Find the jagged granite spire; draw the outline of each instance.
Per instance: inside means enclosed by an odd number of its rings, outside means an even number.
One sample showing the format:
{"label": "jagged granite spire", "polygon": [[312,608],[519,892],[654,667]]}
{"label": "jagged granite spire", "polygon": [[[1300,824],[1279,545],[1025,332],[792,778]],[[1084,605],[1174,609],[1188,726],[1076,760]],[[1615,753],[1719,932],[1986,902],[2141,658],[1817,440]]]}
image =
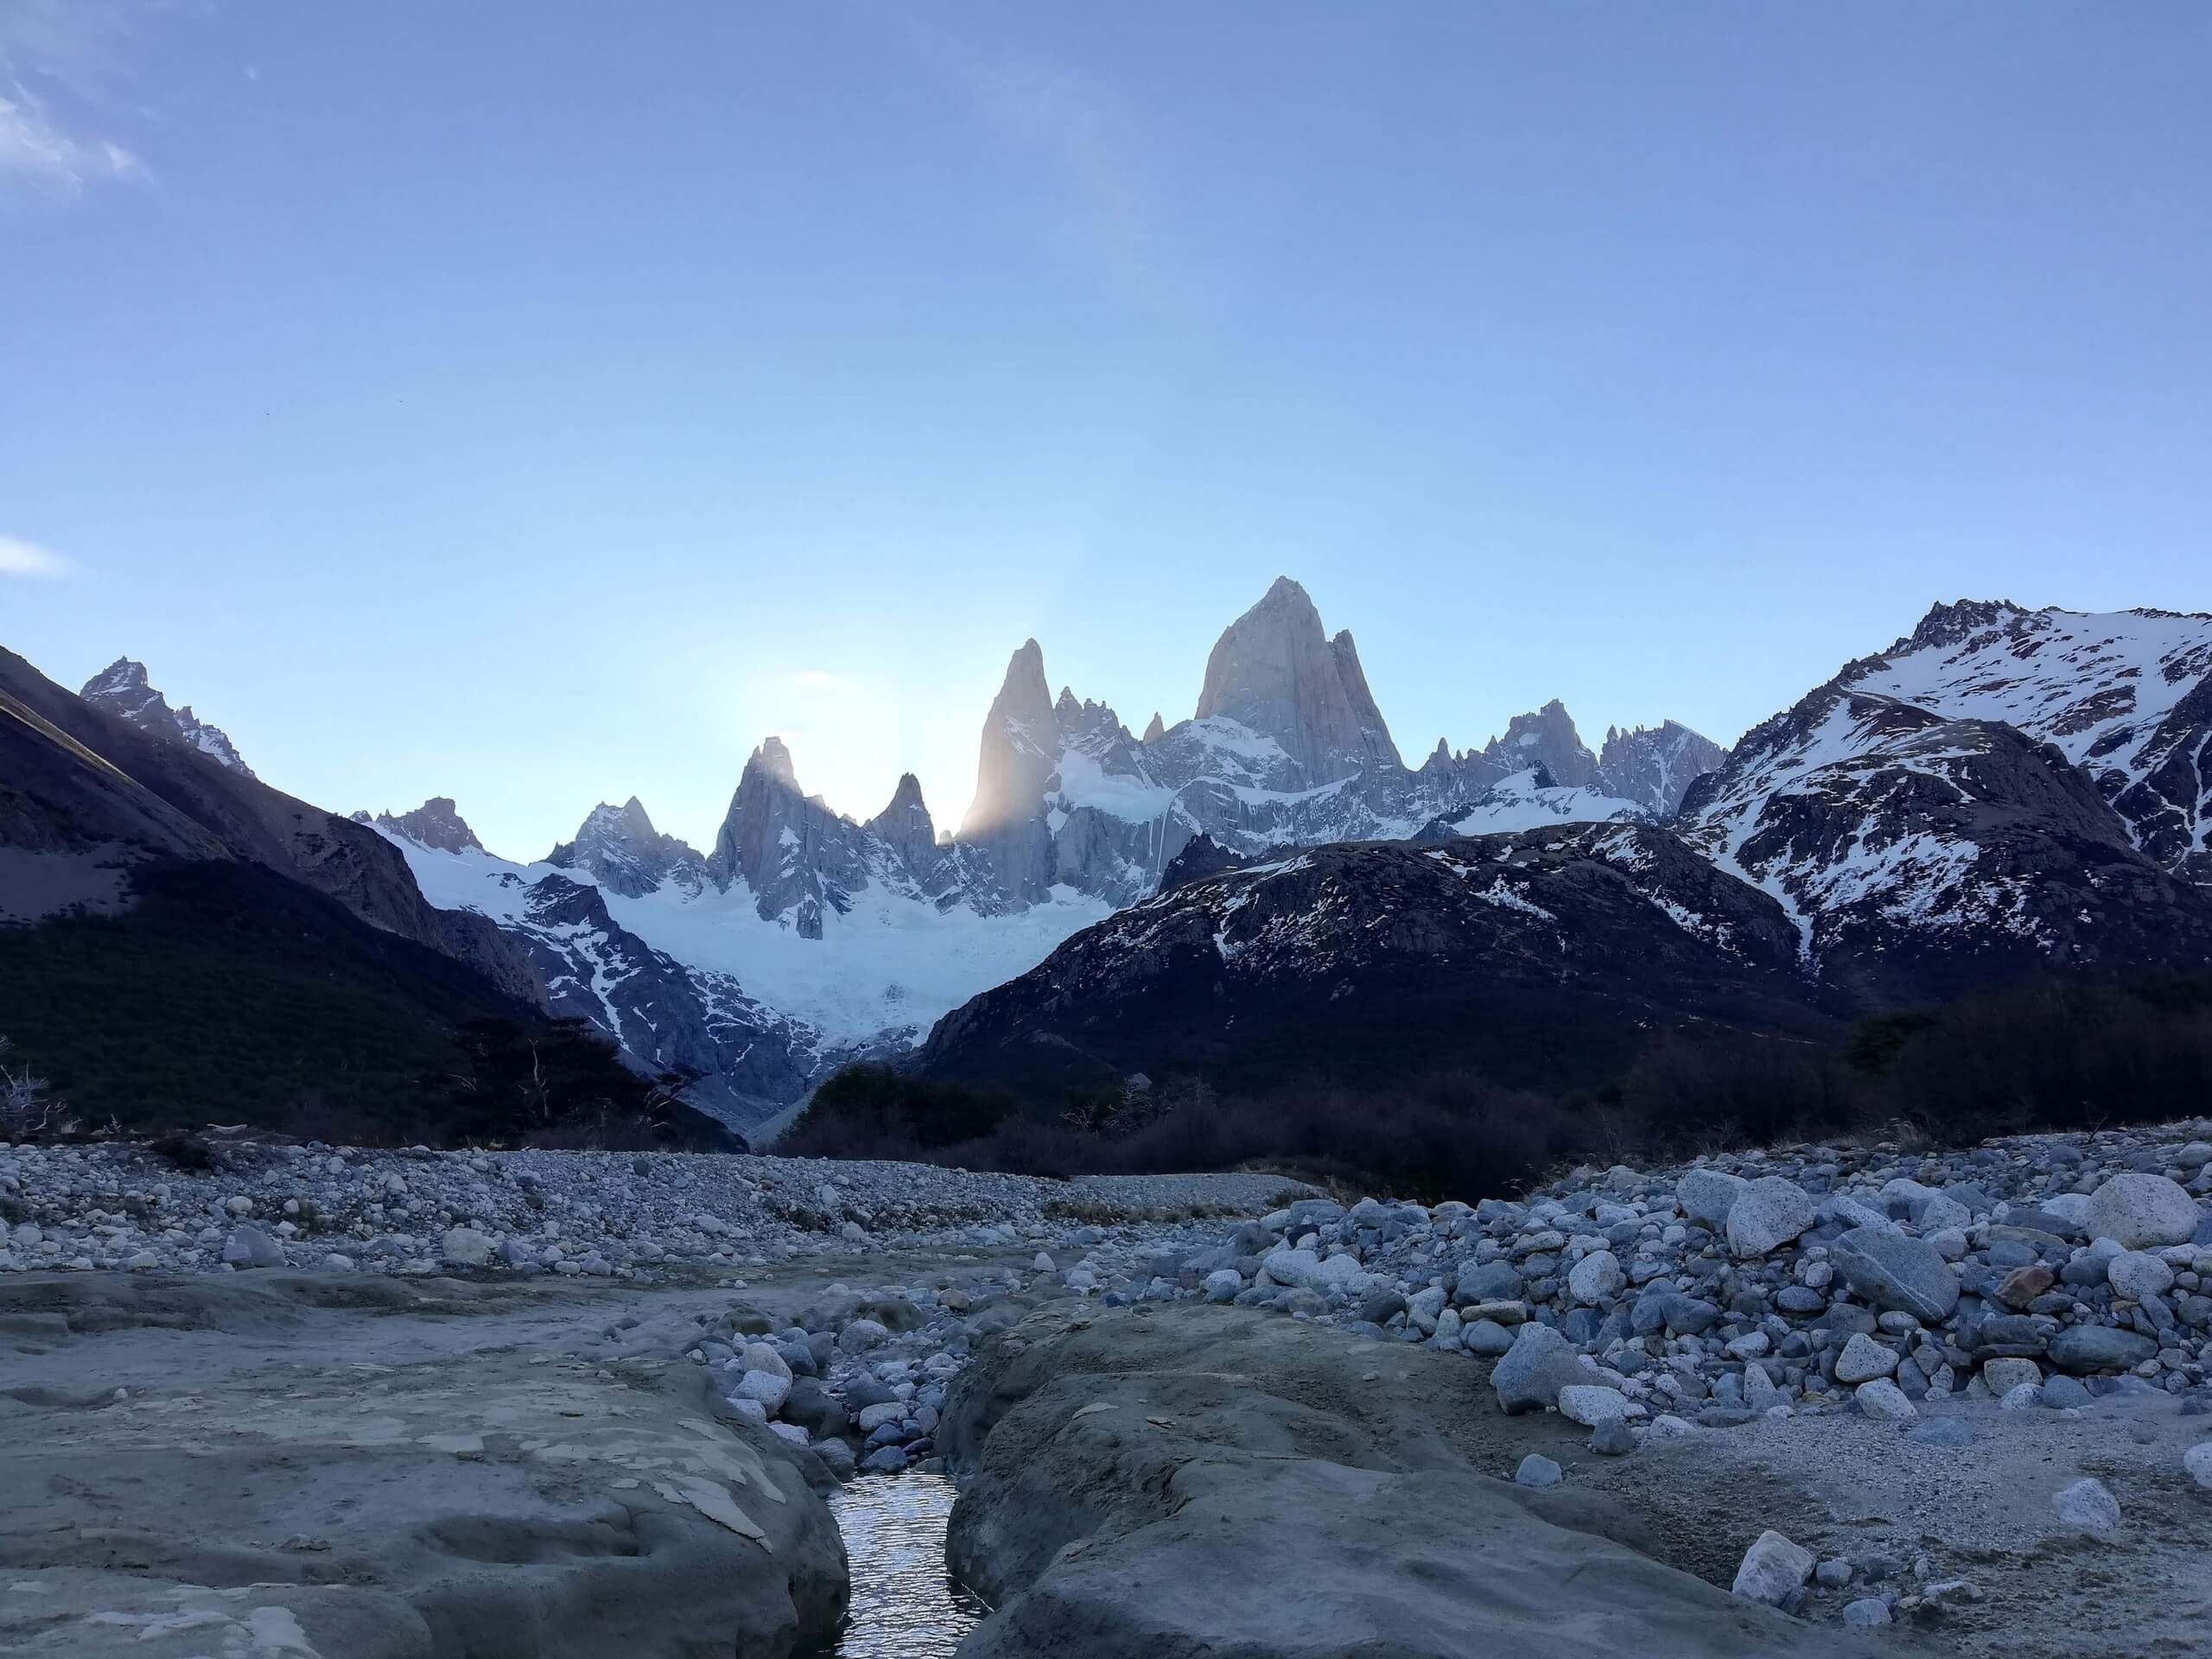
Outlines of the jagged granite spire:
{"label": "jagged granite spire", "polygon": [[1012,655],[1002,685],[987,716],[980,741],[976,791],[960,830],[963,838],[988,836],[1037,816],[1041,810],[1045,786],[1058,762],[1061,742],[1039,644],[1032,638]]}
{"label": "jagged granite spire", "polygon": [[1198,719],[1227,718],[1274,741],[1314,785],[1402,764],[1368,687],[1349,632],[1329,640],[1310,597],[1297,582],[1281,576],[1262,599],[1224,632],[1211,653],[1196,712]]}
{"label": "jagged granite spire", "polygon": [[1484,752],[1486,758],[1510,771],[1540,766],[1557,785],[1579,788],[1592,785],[1597,774],[1598,760],[1582,741],[1570,715],[1560,700],[1553,698],[1535,712],[1514,715],[1503,737],[1493,739]]}
{"label": "jagged granite spire", "polygon": [[86,702],[152,735],[191,747],[214,761],[250,779],[255,776],[226,732],[197,718],[189,705],[172,710],[160,691],[151,687],[144,664],[123,657],[86,683],[78,695]]}
{"label": "jagged granite spire", "polygon": [[1157,742],[1164,735],[1165,728],[1161,715],[1156,709],[1144,731],[1141,741],[1148,745]]}
{"label": "jagged granite spire", "polygon": [[820,939],[826,915],[848,911],[853,892],[867,881],[863,830],[815,798],[802,795],[789,751],[779,737],[770,736],[749,757],[708,863],[711,878],[724,886],[742,880],[754,896],[756,912],[766,919],[785,916],[801,937]]}
{"label": "jagged granite spire", "polygon": [[910,871],[918,874],[931,866],[937,853],[937,833],[917,778],[911,772],[903,773],[887,807],[864,826],[893,849]]}

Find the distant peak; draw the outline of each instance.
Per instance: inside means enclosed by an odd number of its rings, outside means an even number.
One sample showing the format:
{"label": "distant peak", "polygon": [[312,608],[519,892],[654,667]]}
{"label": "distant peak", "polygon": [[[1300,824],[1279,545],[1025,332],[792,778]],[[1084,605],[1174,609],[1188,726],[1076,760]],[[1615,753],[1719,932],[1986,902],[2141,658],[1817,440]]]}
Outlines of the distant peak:
{"label": "distant peak", "polygon": [[1141,741],[1148,745],[1158,741],[1164,734],[1165,728],[1160,713],[1155,710],[1143,734]]}
{"label": "distant peak", "polygon": [[765,738],[748,760],[747,771],[759,770],[766,775],[794,789],[798,788],[795,767],[788,749],[779,736],[771,735]]}
{"label": "distant peak", "polygon": [[1906,639],[1898,643],[1901,647],[1922,648],[1938,647],[1956,644],[1981,629],[2000,626],[2029,613],[2012,601],[1962,601],[1936,603]]}
{"label": "distant peak", "polygon": [[143,663],[125,657],[121,657],[86,683],[79,695],[89,698],[102,694],[112,694],[126,688],[143,689],[149,685],[148,670]]}
{"label": "distant peak", "polygon": [[884,815],[907,810],[925,805],[922,788],[916,775],[911,772],[902,772]]}
{"label": "distant peak", "polygon": [[460,815],[454,798],[431,797],[418,808],[401,814],[379,813],[374,821],[377,827],[433,849],[456,853],[470,849],[482,850],[480,841]]}

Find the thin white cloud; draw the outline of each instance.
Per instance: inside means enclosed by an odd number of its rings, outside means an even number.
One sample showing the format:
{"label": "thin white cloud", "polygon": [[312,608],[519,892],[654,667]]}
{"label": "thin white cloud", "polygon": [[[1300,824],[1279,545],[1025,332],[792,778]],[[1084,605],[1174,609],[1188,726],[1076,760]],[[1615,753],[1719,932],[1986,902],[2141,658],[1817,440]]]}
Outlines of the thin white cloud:
{"label": "thin white cloud", "polygon": [[133,41],[144,21],[160,8],[156,0],[0,0],[0,187],[24,186],[54,196],[75,196],[92,184],[143,179],[149,173],[138,156],[105,130],[127,117],[113,89],[126,78]]}
{"label": "thin white cloud", "polygon": [[73,568],[69,562],[41,546],[20,539],[0,535],[0,577],[58,578],[68,575]]}
{"label": "thin white cloud", "polygon": [[1051,162],[1064,180],[1065,213],[1054,231],[1070,254],[1135,296],[1160,303],[1184,299],[1187,283],[1166,242],[1163,207],[1141,123],[1128,101],[1103,79],[1071,62],[1027,48],[965,41],[933,29],[918,29],[913,35],[919,57],[964,94],[982,118],[1005,137]]}

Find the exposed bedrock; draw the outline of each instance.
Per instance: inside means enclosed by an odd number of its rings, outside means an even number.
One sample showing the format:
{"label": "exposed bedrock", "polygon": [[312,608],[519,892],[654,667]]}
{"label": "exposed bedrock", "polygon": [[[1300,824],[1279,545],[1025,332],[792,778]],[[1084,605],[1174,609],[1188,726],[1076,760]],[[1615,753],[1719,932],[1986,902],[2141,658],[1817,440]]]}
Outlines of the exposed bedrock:
{"label": "exposed bedrock", "polygon": [[605,1359],[588,1342],[609,1315],[573,1300],[440,1280],[401,1282],[265,1273],[232,1281],[95,1274],[16,1279],[0,1288],[0,1651],[27,1656],[321,1656],[321,1659],[784,1659],[833,1632],[847,1600],[847,1567],[817,1460],[738,1421],[697,1367],[679,1359]]}
{"label": "exposed bedrock", "polygon": [[[1088,1659],[1446,1658],[1612,1659],[1623,1651],[1657,1656],[1867,1655],[1876,1649],[1742,1599],[1656,1559],[1667,1548],[1624,1510],[1587,1492],[1529,1491],[1478,1471],[1510,1466],[1548,1430],[1497,1414],[1481,1368],[1244,1309],[1142,1304],[1096,1313],[1043,1309],[1001,1338],[963,1377],[949,1402],[941,1443],[963,1484],[947,1548],[953,1569],[999,1608],[962,1646],[962,1659],[1082,1654]],[[1716,1512],[1716,1530],[1739,1519]]]}

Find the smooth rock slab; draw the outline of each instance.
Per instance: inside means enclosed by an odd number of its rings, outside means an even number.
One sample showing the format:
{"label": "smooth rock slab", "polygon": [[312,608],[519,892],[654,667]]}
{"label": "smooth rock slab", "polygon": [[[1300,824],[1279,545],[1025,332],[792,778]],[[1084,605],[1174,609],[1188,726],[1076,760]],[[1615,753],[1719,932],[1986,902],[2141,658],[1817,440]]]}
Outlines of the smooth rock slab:
{"label": "smooth rock slab", "polygon": [[[1523,1490],[1457,1460],[1452,1442],[1483,1381],[1465,1359],[1408,1344],[1382,1353],[1326,1327],[1186,1300],[1141,1321],[1121,1308],[1012,1354],[988,1349],[956,1390],[939,1441],[961,1492],[947,1540],[948,1564],[997,1610],[965,1639],[961,1659],[1158,1659],[1173,1654],[1311,1659],[1872,1659],[1858,1637],[1798,1620],[1663,1566],[1593,1529],[1617,1511],[1599,1494]],[[1144,1413],[1168,1418],[1172,1426],[1135,1436],[1103,1427]],[[1428,1447],[1413,1470],[1382,1447]],[[1109,1401],[1116,1409],[1071,1420],[1070,1414]]]}
{"label": "smooth rock slab", "polygon": [[1879,1228],[1855,1228],[1840,1235],[1830,1247],[1830,1259],[1853,1291],[1879,1306],[1910,1313],[1926,1325],[1939,1325],[1956,1309],[1960,1293],[1960,1280],[1939,1251],[1924,1241]]}

